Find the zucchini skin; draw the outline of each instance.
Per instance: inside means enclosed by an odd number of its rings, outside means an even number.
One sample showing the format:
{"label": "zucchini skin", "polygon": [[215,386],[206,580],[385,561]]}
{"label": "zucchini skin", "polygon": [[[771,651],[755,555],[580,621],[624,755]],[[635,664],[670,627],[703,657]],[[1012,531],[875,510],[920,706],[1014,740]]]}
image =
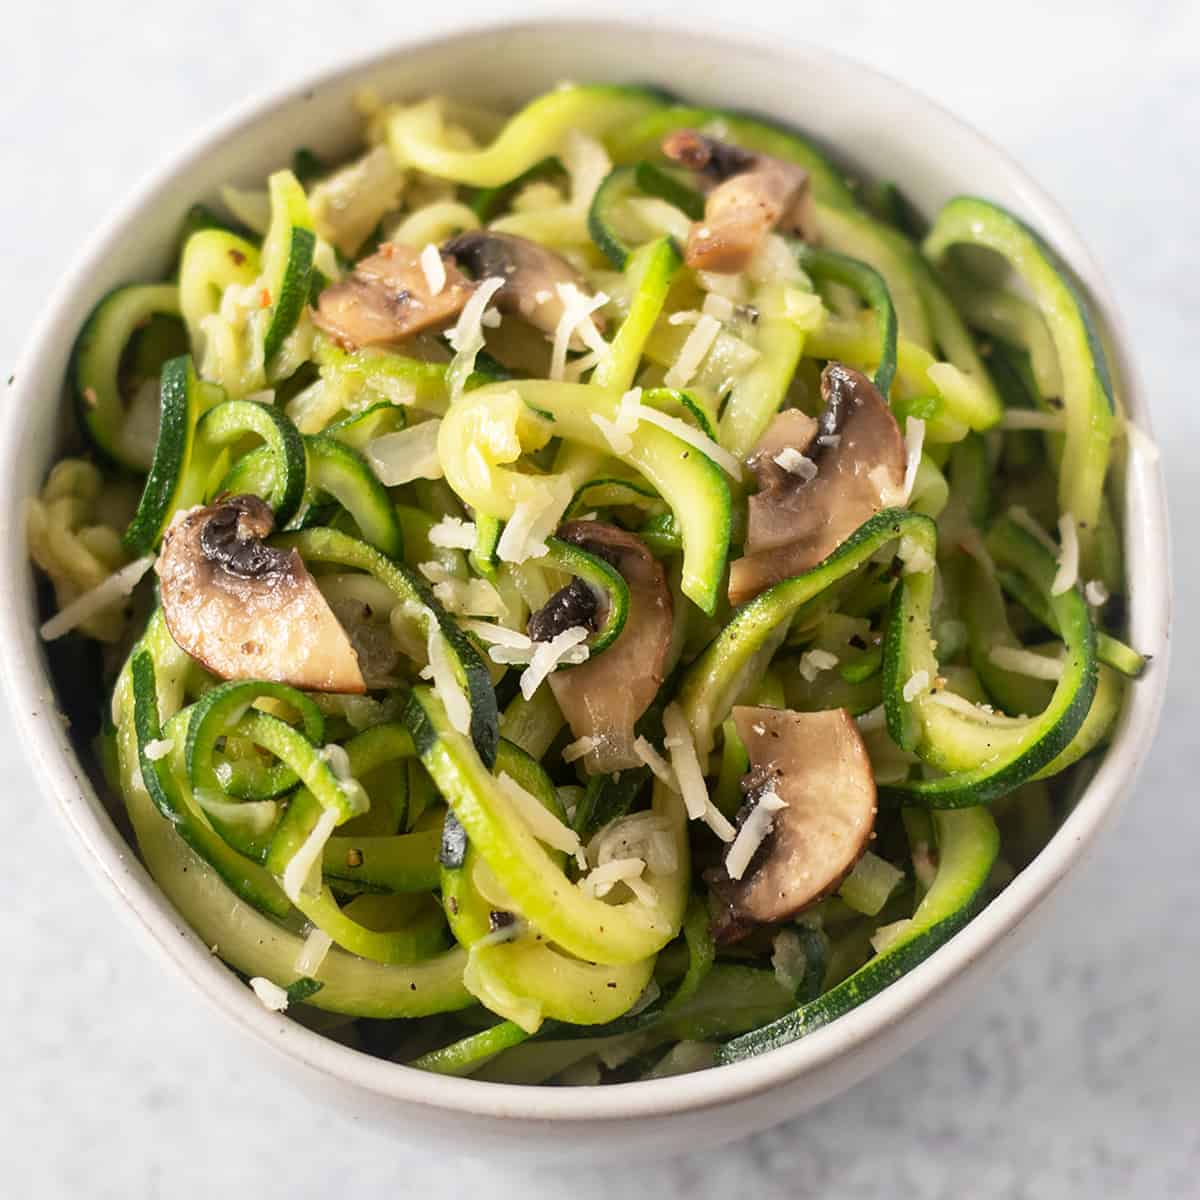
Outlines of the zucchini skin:
{"label": "zucchini skin", "polygon": [[459,670],[470,703],[471,715],[471,738],[482,761],[489,766],[494,763],[499,737],[499,711],[489,671],[473,644],[444,610],[423,580],[407,566],[388,557],[364,542],[333,529],[315,528],[276,536],[273,541],[275,545],[297,549],[306,561],[334,563],[368,572],[389,587],[401,601],[414,601],[435,621]]}
{"label": "zucchini skin", "polygon": [[173,284],[132,284],[115,287],[98,302],[85,322],[72,349],[69,372],[72,383],[72,392],[79,424],[87,439],[103,458],[129,470],[143,472],[152,465],[121,443],[120,434],[124,415],[118,384],[118,373],[122,354],[139,325],[153,315],[180,316],[179,289]]}
{"label": "zucchini skin", "polygon": [[[956,745],[956,730],[974,732],[962,717],[939,708],[924,694],[907,703],[901,694],[917,661],[909,641],[914,638],[928,639],[931,582],[920,576],[902,577],[894,591],[885,644],[884,693],[891,736],[901,747],[914,748],[921,757],[951,771],[943,777],[889,784],[880,788],[881,801],[946,809],[988,804],[1029,781],[1067,750],[1085,722],[1094,700],[1098,678],[1094,628],[1078,586],[1048,600],[1058,619],[1067,650],[1063,673],[1044,712],[1012,730],[1011,739],[1000,729],[994,736],[1000,744],[981,753],[973,744]],[[986,542],[995,561],[1021,571],[1047,596],[1056,569],[1053,557],[1037,539],[1006,518],[995,524]]]}
{"label": "zucchini skin", "polygon": [[1050,331],[1062,372],[1062,401],[1068,425],[1059,476],[1059,508],[1074,515],[1080,526],[1080,546],[1084,561],[1088,561],[1101,506],[1110,454],[1115,416],[1113,386],[1106,355],[1083,293],[1067,268],[1041,236],[1004,208],[976,197],[962,196],[950,200],[940,211],[924,243],[925,253],[939,265],[953,245],[979,245],[1002,255],[1033,294],[1034,300]]}
{"label": "zucchini skin", "polygon": [[988,810],[977,808],[958,812],[933,814],[940,861],[935,881],[913,916],[910,927],[901,938],[833,988],[781,1018],[718,1047],[715,1065],[729,1064],[782,1047],[826,1025],[875,996],[942,946],[971,919],[985,895],[988,877],[999,850],[999,832]]}
{"label": "zucchini skin", "polygon": [[153,459],[136,512],[123,537],[124,544],[133,554],[146,554],[158,544],[175,511],[197,502],[202,498],[194,484],[189,488],[187,469],[192,455],[196,428],[212,397],[221,395],[220,390],[200,380],[189,355],[170,360],[164,365],[160,386],[160,428]]}

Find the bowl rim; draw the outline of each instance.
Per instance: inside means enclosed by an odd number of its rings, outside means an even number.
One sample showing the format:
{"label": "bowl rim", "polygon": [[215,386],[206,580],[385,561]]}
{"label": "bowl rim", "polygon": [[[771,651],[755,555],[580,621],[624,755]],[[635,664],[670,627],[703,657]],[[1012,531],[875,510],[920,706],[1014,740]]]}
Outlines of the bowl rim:
{"label": "bowl rim", "polygon": [[[867,1002],[797,1042],[730,1066],[675,1078],[569,1089],[500,1084],[429,1074],[349,1048],[264,1008],[232,972],[212,956],[160,891],[108,816],[49,708],[55,702],[36,629],[26,620],[30,573],[21,521],[7,516],[0,581],[0,662],[7,699],[29,763],[75,836],[75,848],[164,956],[229,1020],[262,1043],[316,1073],[382,1097],[455,1114],[535,1120],[555,1125],[690,1113],[732,1102],[809,1075],[900,1021],[1001,942],[1051,893],[1092,843],[1147,756],[1165,693],[1170,616],[1169,540],[1162,467],[1135,455],[1127,470],[1136,475],[1145,543],[1137,602],[1156,641],[1154,668],[1129,695],[1115,738],[1074,808],[1047,846],[992,902],[934,954]],[[436,32],[398,37],[381,50],[343,60],[234,106],[141,180],[92,235],[76,267],[60,281],[21,354],[6,410],[0,417],[0,495],[11,501],[3,511],[23,514],[24,494],[18,491],[22,431],[34,397],[22,395],[22,385],[42,357],[62,354],[61,316],[109,244],[181,174],[242,131],[315,92],[423,51],[496,34],[595,30],[635,35],[644,27],[634,20],[550,16],[483,21],[450,20]],[[797,62],[818,54],[894,90],[936,124],[971,143],[1007,171],[1049,239],[1083,282],[1109,337],[1126,408],[1148,434],[1151,422],[1124,329],[1108,286],[1062,210],[1009,154],[938,103],[906,84],[837,52],[778,32],[753,34],[707,18],[703,34],[689,30],[680,21],[656,21],[654,27],[698,45],[730,47],[739,56],[759,51]]]}

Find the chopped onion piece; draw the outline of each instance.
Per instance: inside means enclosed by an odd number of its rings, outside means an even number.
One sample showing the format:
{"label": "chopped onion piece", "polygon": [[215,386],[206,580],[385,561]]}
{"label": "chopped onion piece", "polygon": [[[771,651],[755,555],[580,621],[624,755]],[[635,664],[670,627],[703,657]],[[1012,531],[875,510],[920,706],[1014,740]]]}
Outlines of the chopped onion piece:
{"label": "chopped onion piece", "polygon": [[1062,677],[1064,665],[1061,659],[1053,659],[1026,649],[1006,646],[994,646],[989,650],[988,657],[995,666],[1013,673],[1040,679],[1054,681]]}
{"label": "chopped onion piece", "polygon": [[444,474],[438,454],[438,441],[441,419],[432,419],[373,439],[365,446],[365,456],[376,477],[387,487],[397,486],[419,479],[440,479]]}

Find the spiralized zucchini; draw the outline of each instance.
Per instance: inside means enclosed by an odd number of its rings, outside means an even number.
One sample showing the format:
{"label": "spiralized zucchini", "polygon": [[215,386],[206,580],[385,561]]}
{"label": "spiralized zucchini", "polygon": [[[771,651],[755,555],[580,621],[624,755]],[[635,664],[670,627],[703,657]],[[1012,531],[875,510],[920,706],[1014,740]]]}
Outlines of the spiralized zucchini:
{"label": "spiralized zucchini", "polygon": [[[243,222],[193,210],[173,282],[132,285],[102,300],[81,335],[72,374],[88,454],[58,461],[26,514],[30,557],[48,581],[46,637],[106,643],[104,659],[53,654],[64,699],[102,714],[95,750],[126,807],[144,863],[199,936],[276,1007],[341,1014],[338,1038],[425,1070],[532,1084],[641,1079],[733,1061],[792,1041],[863,1002],[952,937],[1051,837],[1077,763],[1102,750],[1143,658],[1119,639],[1124,585],[1107,473],[1119,402],[1080,290],[1041,237],[995,205],[962,196],[947,204],[918,245],[912,208],[892,183],[859,194],[803,134],[634,88],[571,85],[504,117],[437,97],[373,110],[361,154],[329,166],[304,153],[253,193],[229,192]],[[973,274],[988,251],[1011,271]]]}

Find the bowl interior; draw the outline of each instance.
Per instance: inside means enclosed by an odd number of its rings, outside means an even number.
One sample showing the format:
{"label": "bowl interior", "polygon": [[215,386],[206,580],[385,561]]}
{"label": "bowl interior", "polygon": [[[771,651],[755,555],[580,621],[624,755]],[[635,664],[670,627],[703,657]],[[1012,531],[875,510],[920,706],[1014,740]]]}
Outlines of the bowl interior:
{"label": "bowl interior", "polygon": [[[1088,789],[1048,848],[966,931],[884,994],[800,1043],[749,1062],[687,1079],[566,1092],[430,1078],[341,1047],[261,1009],[251,994],[190,935],[128,850],[84,773],[59,722],[34,616],[32,578],[24,553],[23,500],[36,491],[70,420],[60,399],[72,339],[96,299],[119,282],[160,277],[168,271],[183,213],[196,200],[215,198],[221,183],[257,183],[304,144],[323,156],[349,152],[361,130],[352,97],[365,86],[388,98],[446,92],[507,109],[564,79],[654,83],[693,101],[756,112],[805,129],[850,166],[901,183],[918,208],[930,213],[951,195],[967,190],[1002,202],[1040,229],[1074,268],[1099,309],[1113,352],[1123,400],[1145,429],[1148,423],[1102,280],[1059,210],[1006,156],[930,102],[880,75],[819,49],[609,23],[546,22],[469,32],[407,47],[334,73],[236,115],[144,185],[99,236],[50,304],[17,375],[0,438],[0,520],[4,598],[0,631],[11,703],[36,769],[53,791],[93,865],[106,875],[156,942],[225,1012],[254,1034],[325,1076],[380,1095],[446,1110],[562,1121],[667,1114],[716,1105],[812,1073],[903,1019],[927,996],[962,972],[1038,903],[1091,839],[1148,746],[1165,682],[1165,664],[1134,688],[1114,743]],[[1130,577],[1136,581],[1130,610],[1131,636],[1140,648],[1162,655],[1167,629],[1166,531],[1160,475],[1153,465],[1139,460],[1127,474],[1124,516]],[[863,1055],[862,1072],[879,1059]]]}

